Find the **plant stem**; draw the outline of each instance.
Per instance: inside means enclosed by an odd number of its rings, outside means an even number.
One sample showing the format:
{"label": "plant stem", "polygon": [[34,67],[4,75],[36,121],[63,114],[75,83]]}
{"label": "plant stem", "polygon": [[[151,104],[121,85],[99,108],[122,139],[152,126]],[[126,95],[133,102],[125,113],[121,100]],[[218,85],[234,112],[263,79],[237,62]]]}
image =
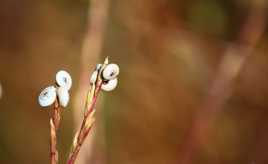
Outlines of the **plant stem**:
{"label": "plant stem", "polygon": [[[80,121],[81,111],[80,109],[84,106],[81,102],[81,97],[84,97],[85,91],[87,90],[88,78],[88,66],[93,65],[97,62],[97,59],[101,56],[103,47],[106,28],[108,22],[109,14],[109,10],[110,0],[88,0],[88,16],[85,35],[82,45],[82,50],[80,58],[80,69],[79,86],[75,94],[74,101],[74,115],[75,127],[80,127]],[[85,147],[80,154],[79,163],[85,163],[85,161],[89,160],[93,154],[93,137],[90,138],[92,139],[88,139],[85,144],[84,142]]]}
{"label": "plant stem", "polygon": [[50,120],[50,152],[51,164],[56,164],[58,163],[58,159],[57,142],[57,131],[59,127],[61,118],[60,117],[60,108],[58,102],[58,100],[56,100],[54,104],[54,106],[52,114]]}
{"label": "plant stem", "polygon": [[[89,98],[87,101],[87,102],[89,101],[88,105],[86,105],[86,110],[84,116],[83,123],[82,121],[81,127],[79,131],[78,135],[75,136],[73,144],[73,148],[72,148],[68,159],[67,164],[74,164],[82,145],[84,143],[85,139],[88,135],[92,127],[95,120],[94,117],[94,113],[95,113],[94,109],[96,104],[97,98],[99,94],[102,83],[102,82],[100,79],[97,83],[96,87],[93,85],[90,92],[89,93]],[[93,96],[90,96],[91,95]]]}

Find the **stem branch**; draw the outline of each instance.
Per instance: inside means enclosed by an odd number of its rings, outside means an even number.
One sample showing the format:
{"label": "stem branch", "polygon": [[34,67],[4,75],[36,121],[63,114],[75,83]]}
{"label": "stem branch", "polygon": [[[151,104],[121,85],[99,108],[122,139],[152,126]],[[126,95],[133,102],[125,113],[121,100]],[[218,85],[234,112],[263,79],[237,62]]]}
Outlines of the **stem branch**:
{"label": "stem branch", "polygon": [[74,164],[75,161],[81,148],[81,147],[89,133],[92,127],[95,120],[94,115],[95,111],[94,110],[100,90],[102,83],[102,81],[99,81],[96,86],[92,86],[92,88],[89,94],[89,95],[93,95],[92,97],[90,96],[89,100],[86,100],[90,102],[88,103],[86,103],[86,109],[83,121],[81,125],[81,127],[78,134],[75,136],[72,149],[71,150],[67,163],[68,164]]}
{"label": "stem branch", "polygon": [[51,164],[57,164],[58,162],[58,158],[57,141],[57,131],[59,127],[61,118],[60,117],[60,108],[58,102],[58,100],[56,100],[54,104],[54,106],[51,118],[50,119],[50,152]]}

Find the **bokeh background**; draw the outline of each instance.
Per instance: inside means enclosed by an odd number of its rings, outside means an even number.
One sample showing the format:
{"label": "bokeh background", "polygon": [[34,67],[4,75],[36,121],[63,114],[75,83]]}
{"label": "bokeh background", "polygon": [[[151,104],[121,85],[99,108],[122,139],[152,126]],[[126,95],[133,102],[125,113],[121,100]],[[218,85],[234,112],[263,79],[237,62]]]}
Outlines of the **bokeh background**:
{"label": "bokeh background", "polygon": [[[70,105],[63,112],[63,118],[58,138],[61,164],[66,161],[74,133],[81,120],[77,119],[81,115],[82,109],[78,109],[76,103],[84,104],[84,96],[89,86],[87,82],[97,62],[102,62],[105,56],[110,56],[110,61],[120,65],[119,85],[115,91],[101,94],[101,98],[97,108],[97,121],[90,144],[83,147],[91,146],[91,150],[78,157],[84,159],[77,163],[112,164],[258,164],[268,164],[268,95],[268,38],[266,24],[267,0],[122,0],[79,0],[75,1],[65,0],[39,0],[35,1],[23,0],[0,0],[0,80],[3,90],[0,102],[0,164],[49,164],[49,109],[42,109],[37,102],[37,97],[42,88],[54,83],[56,71],[64,69],[72,74],[73,82]],[[86,37],[91,39],[88,43]]]}

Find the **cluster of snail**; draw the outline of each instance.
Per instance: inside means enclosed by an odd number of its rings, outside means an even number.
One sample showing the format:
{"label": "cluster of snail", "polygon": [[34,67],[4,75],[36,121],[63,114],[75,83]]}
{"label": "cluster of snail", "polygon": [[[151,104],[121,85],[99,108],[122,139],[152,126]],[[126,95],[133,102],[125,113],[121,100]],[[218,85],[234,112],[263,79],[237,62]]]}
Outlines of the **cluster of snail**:
{"label": "cluster of snail", "polygon": [[[118,81],[117,77],[119,74],[119,66],[116,64],[108,64],[103,70],[101,73],[101,78],[102,76],[103,83],[101,87],[102,90],[107,91],[111,91],[115,89],[117,85]],[[101,71],[102,64],[97,64],[96,69],[92,74],[90,80],[90,84],[92,85],[96,83],[97,78],[99,71]]]}
{"label": "cluster of snail", "polygon": [[63,70],[62,70],[56,73],[56,86],[49,86],[42,90],[38,98],[39,105],[43,107],[46,107],[52,105],[56,100],[57,99],[59,103],[62,107],[66,107],[68,105],[70,96],[69,95],[69,90],[71,89],[72,83],[72,79],[69,73]]}
{"label": "cluster of snail", "polygon": [[[57,99],[59,103],[62,107],[66,107],[68,105],[70,97],[69,94],[69,90],[71,89],[72,83],[72,79],[69,73],[63,70],[62,70],[56,73],[56,85],[54,86],[49,86],[42,90],[38,98],[38,103],[39,101],[40,106],[45,107],[52,105]],[[103,64],[97,64],[95,71],[92,74],[90,80],[90,84],[92,85],[96,83],[99,74],[100,74],[103,82],[101,86],[101,89],[105,91],[111,91],[115,89],[117,85],[118,81],[117,77],[119,74],[119,66],[116,64],[108,64],[103,68],[102,69]]]}

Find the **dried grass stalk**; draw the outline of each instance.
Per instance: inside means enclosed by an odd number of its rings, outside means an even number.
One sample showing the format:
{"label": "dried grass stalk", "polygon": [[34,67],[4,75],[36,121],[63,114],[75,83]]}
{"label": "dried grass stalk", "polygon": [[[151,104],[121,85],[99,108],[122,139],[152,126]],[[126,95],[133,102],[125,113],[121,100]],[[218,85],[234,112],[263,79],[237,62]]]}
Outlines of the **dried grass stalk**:
{"label": "dried grass stalk", "polygon": [[57,131],[59,127],[61,118],[60,115],[61,110],[57,99],[54,104],[54,106],[52,114],[50,120],[50,152],[51,164],[57,164],[58,162],[58,158],[57,141]]}
{"label": "dried grass stalk", "polygon": [[94,116],[95,112],[95,108],[97,100],[97,98],[100,92],[103,81],[101,77],[101,73],[105,67],[108,63],[108,58],[106,58],[101,68],[98,72],[98,76],[97,80],[95,84],[92,84],[90,91],[88,93],[85,107],[84,114],[84,118],[80,128],[79,132],[75,135],[73,143],[69,156],[67,163],[68,164],[74,164],[74,163],[76,160],[81,148],[93,125],[95,120]]}

